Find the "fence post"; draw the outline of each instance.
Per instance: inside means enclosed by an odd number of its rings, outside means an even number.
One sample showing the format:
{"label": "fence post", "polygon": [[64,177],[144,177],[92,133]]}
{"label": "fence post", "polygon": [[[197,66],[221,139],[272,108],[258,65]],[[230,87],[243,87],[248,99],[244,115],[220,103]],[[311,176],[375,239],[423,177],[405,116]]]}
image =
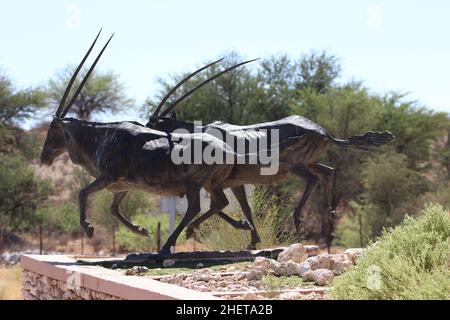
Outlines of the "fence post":
{"label": "fence post", "polygon": [[171,196],[167,197],[167,202],[169,214],[169,236],[173,233],[175,225],[175,218],[176,204],[176,200],[177,200],[175,196]]}
{"label": "fence post", "polygon": [[39,250],[41,256],[43,253],[43,237],[42,222],[40,222],[39,225]]}
{"label": "fence post", "polygon": [[157,252],[159,252],[161,247],[161,224],[159,221],[157,224],[156,241],[157,248]]}
{"label": "fence post", "polygon": [[4,234],[3,232],[3,228],[0,227],[0,253],[2,253],[4,249],[3,250],[4,246],[3,243],[4,245],[3,238],[4,238],[3,234]]}
{"label": "fence post", "polygon": [[84,255],[84,231],[81,227],[81,255]]}
{"label": "fence post", "polygon": [[112,256],[115,256],[116,255],[115,236],[116,227],[114,223],[113,222],[112,231]]}

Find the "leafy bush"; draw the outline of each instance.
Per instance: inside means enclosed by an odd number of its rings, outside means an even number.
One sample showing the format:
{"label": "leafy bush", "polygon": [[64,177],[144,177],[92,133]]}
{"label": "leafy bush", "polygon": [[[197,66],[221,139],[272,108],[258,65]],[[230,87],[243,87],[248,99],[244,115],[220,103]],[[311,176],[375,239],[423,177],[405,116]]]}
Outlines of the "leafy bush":
{"label": "leafy bush", "polygon": [[27,164],[24,157],[18,154],[0,154],[0,200],[0,222],[3,223],[13,230],[20,228],[30,228],[34,223],[36,219],[36,209],[47,197],[51,193],[51,188],[48,182],[38,178],[34,177],[32,170]]}
{"label": "leafy bush", "polygon": [[17,147],[22,153],[28,161],[38,159],[40,155],[44,141],[44,137],[37,131],[30,131],[26,132],[21,132],[20,136],[17,140]]}
{"label": "leafy bush", "polygon": [[380,238],[368,248],[356,267],[336,279],[330,295],[336,299],[450,299],[450,214],[440,206],[430,206],[424,210],[423,215],[418,218],[406,217],[401,225],[393,229],[385,230]]}
{"label": "leafy bush", "polygon": [[81,229],[79,219],[79,212],[78,205],[71,202],[69,202],[62,205],[42,208],[37,209],[37,214],[42,220],[45,225],[47,230],[57,231],[66,234],[73,235],[80,232]]}
{"label": "leafy bush", "polygon": [[350,204],[352,211],[344,216],[339,222],[334,233],[334,239],[333,244],[339,246],[347,248],[361,247],[365,247],[368,243],[370,239],[371,231],[371,226],[368,220],[368,216],[363,207],[353,200]]}
{"label": "leafy bush", "polygon": [[[420,207],[419,196],[427,190],[427,184],[423,176],[417,171],[408,168],[408,158],[404,155],[387,150],[387,152],[374,155],[365,162],[361,173],[364,190],[359,199],[350,203],[352,210],[352,214],[348,214],[338,226],[335,234],[337,238],[335,243],[346,246],[363,246],[367,244],[367,240],[377,238],[382,232],[383,228],[395,226],[402,222],[407,211],[414,215],[418,213],[416,207]],[[354,243],[357,239],[359,244]]]}

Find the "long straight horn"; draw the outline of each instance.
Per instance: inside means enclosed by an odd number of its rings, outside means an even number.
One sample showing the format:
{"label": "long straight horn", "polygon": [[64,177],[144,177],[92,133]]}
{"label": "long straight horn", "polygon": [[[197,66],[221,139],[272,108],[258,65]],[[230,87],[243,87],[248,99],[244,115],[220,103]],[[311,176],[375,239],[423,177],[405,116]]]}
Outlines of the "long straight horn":
{"label": "long straight horn", "polygon": [[68,95],[77,75],[81,69],[83,65],[93,48],[102,30],[102,28],[101,28],[92,44],[82,60],[75,71],[68,84],[65,90],[62,98],[56,112],[55,111],[55,116],[59,116],[59,115],[62,110]]}
{"label": "long straight horn", "polygon": [[243,62],[228,68],[201,83],[192,89],[172,103],[170,106],[161,113],[161,117],[166,115],[173,110],[176,106],[178,104],[189,96],[194,92],[199,89],[203,86],[217,78],[225,73],[245,64],[258,60],[260,58],[254,59]]}
{"label": "long straight horn", "polygon": [[67,113],[72,105],[73,105],[84,86],[86,82],[96,65],[103,53],[106,48],[113,37],[115,33],[113,33],[105,45],[100,52],[92,65],[85,76],[84,77],[80,85],[67,106],[64,110],[61,115],[61,117],[64,117]]}
{"label": "long straight horn", "polygon": [[156,119],[162,107],[171,95],[183,84],[194,76],[200,72],[213,65],[223,60],[223,58],[220,59],[209,64],[197,70],[189,75],[183,79],[172,88],[161,101],[150,117],[149,120]]}

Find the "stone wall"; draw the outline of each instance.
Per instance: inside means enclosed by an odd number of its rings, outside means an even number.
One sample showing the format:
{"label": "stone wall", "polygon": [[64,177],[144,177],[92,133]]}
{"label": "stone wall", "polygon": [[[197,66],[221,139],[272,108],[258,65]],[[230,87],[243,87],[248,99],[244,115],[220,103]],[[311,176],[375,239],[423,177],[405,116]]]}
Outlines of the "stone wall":
{"label": "stone wall", "polygon": [[[94,258],[64,255],[29,255],[25,254],[21,256],[23,298],[31,300],[62,299],[74,299],[81,300],[90,299],[97,300],[104,299],[145,300],[214,300],[221,299],[208,293],[197,291],[144,277],[126,275],[117,270],[113,270],[93,265],[83,265],[76,262],[81,259],[88,259],[92,262],[100,259]],[[105,257],[99,260],[105,261]],[[114,261],[118,258],[110,258]]]}
{"label": "stone wall", "polygon": [[121,298],[100,292],[81,287],[75,288],[62,281],[50,278],[46,276],[38,274],[28,270],[22,270],[22,295],[25,300],[122,300]]}

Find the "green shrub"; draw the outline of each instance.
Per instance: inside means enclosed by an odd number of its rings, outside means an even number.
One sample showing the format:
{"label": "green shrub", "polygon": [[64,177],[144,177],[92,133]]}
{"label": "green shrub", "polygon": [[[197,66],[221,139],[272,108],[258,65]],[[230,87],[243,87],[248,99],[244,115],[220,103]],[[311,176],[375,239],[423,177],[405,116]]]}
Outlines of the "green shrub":
{"label": "green shrub", "polygon": [[24,157],[19,154],[0,154],[0,224],[5,225],[12,230],[32,228],[35,224],[37,218],[36,211],[37,207],[42,204],[49,194],[51,193],[52,189],[48,181],[43,180],[34,176],[32,170],[28,165]]}
{"label": "green shrub", "polygon": [[38,209],[37,213],[41,219],[47,230],[55,231],[60,232],[64,234],[74,235],[79,233],[81,229],[79,219],[79,212],[78,205],[71,202],[69,202],[59,206],[46,207]]}
{"label": "green shrub", "polygon": [[26,132],[23,132],[17,140],[17,146],[27,160],[30,161],[39,158],[44,142],[44,137],[37,131],[30,131]]}
{"label": "green shrub", "polygon": [[424,210],[423,215],[417,218],[406,217],[401,225],[393,229],[385,230],[376,242],[370,245],[356,267],[336,279],[330,297],[337,299],[450,299],[450,214],[440,206],[430,206]]}
{"label": "green shrub", "polygon": [[350,201],[350,206],[352,210],[343,216],[338,223],[334,232],[334,236],[333,245],[340,246],[347,248],[361,247],[365,247],[368,243],[370,239],[371,232],[370,228],[371,226],[368,220],[367,214],[364,209],[365,208],[354,201]]}

